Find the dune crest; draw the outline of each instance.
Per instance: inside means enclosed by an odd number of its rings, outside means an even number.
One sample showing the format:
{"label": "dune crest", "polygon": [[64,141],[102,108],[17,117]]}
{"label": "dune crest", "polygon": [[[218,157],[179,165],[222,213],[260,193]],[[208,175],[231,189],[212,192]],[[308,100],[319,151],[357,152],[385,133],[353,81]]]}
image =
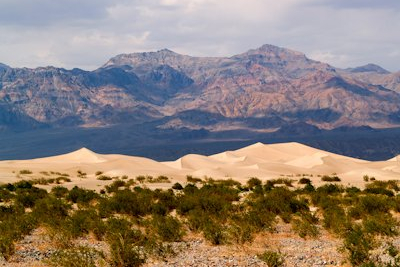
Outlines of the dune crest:
{"label": "dune crest", "polygon": [[99,163],[106,162],[107,160],[103,155],[99,154],[96,153],[84,147],[82,148],[77,150],[66,154],[38,159],[33,160],[36,161],[43,161],[54,162],[85,163]]}
{"label": "dune crest", "polygon": [[[201,177],[205,176],[220,179],[234,178],[244,182],[250,177],[257,177],[261,179],[271,179],[281,177],[289,177],[293,179],[305,174],[320,182],[319,175],[328,175],[335,173],[342,178],[342,183],[363,184],[363,175],[376,176],[376,179],[400,179],[400,162],[398,157],[385,161],[378,161],[374,162],[347,157],[311,147],[295,142],[290,143],[270,144],[257,143],[234,151],[227,151],[208,156],[189,154],[174,161],[164,162],[158,162],[147,158],[114,154],[110,155],[102,155],[85,148],[80,149],[66,154],[50,157],[29,160],[11,161],[0,161],[0,182],[14,181],[16,170],[28,169],[38,173],[42,171],[57,171],[69,173],[71,177],[76,177],[77,170],[85,171],[88,175],[88,181],[95,185],[96,179],[95,172],[100,171],[107,175],[126,175],[133,177],[140,175],[166,175],[178,181],[185,180],[186,175]],[[84,185],[86,181],[80,181],[80,185]]]}

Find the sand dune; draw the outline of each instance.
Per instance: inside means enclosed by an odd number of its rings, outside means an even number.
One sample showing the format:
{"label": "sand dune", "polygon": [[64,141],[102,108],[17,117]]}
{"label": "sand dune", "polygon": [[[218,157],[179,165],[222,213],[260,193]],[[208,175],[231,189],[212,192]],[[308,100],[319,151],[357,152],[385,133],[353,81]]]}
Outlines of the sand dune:
{"label": "sand dune", "polygon": [[[231,178],[245,181],[250,177],[257,177],[261,179],[271,179],[281,177],[298,177],[303,174],[307,174],[317,183],[321,182],[318,175],[322,175],[335,173],[342,178],[342,183],[357,185],[363,184],[363,175],[374,176],[378,179],[400,179],[400,162],[398,157],[385,161],[372,162],[348,157],[320,150],[297,143],[269,144],[258,143],[233,151],[228,151],[209,156],[190,154],[176,160],[168,162],[158,162],[147,158],[121,155],[106,155],[98,154],[85,148],[63,155],[29,160],[5,161],[0,161],[0,183],[13,182],[23,179],[36,178],[41,177],[41,172],[59,172],[68,173],[73,181],[69,186],[76,184],[90,188],[94,188],[104,185],[104,181],[96,180],[95,172],[100,171],[106,175],[115,176],[127,175],[133,178],[138,175],[150,175],[154,176],[165,175],[176,181],[184,181],[186,175],[192,175],[200,178],[206,176],[220,179]],[[20,170],[30,169],[34,174],[26,175],[19,175]],[[78,169],[87,173],[87,178],[78,178],[77,173]]]}

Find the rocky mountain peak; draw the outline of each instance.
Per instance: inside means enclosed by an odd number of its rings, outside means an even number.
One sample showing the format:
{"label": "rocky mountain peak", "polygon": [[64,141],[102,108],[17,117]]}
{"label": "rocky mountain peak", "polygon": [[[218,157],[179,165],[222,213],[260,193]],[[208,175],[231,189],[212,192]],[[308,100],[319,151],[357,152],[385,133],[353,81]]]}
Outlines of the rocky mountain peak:
{"label": "rocky mountain peak", "polygon": [[0,69],[6,69],[11,68],[9,66],[4,64],[0,63]]}
{"label": "rocky mountain peak", "polygon": [[306,59],[306,57],[303,53],[289,49],[276,46],[268,44],[265,44],[260,47],[255,49],[252,49],[242,54],[235,56],[236,57],[244,57],[259,56],[263,56],[272,59],[272,58],[276,58],[278,60],[285,60],[285,59],[289,60],[302,59],[300,60]]}
{"label": "rocky mountain peak", "polygon": [[390,72],[383,68],[378,65],[370,63],[365,65],[353,68],[346,69],[349,71],[355,73],[369,72],[373,72],[381,74],[390,74]]}

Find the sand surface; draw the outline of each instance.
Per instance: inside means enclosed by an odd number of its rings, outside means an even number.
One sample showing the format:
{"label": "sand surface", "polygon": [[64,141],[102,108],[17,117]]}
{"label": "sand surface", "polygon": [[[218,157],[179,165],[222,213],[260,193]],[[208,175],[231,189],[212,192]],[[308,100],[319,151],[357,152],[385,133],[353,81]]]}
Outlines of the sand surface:
{"label": "sand surface", "polygon": [[[100,171],[109,176],[119,176],[126,175],[133,179],[139,175],[150,175],[154,176],[163,175],[170,177],[173,182],[177,181],[182,182],[186,181],[186,174],[201,178],[210,177],[217,179],[225,179],[232,178],[239,181],[244,182],[251,177],[257,177],[263,180],[287,177],[294,180],[298,179],[303,175],[307,175],[316,184],[322,183],[319,175],[330,175],[334,172],[342,179],[342,183],[348,185],[362,186],[364,182],[363,175],[373,176],[379,180],[400,179],[400,158],[396,157],[390,160],[374,162],[352,158],[324,151],[293,142],[294,143],[268,144],[257,143],[247,147],[233,151],[229,151],[209,156],[189,154],[175,161],[169,162],[158,162],[147,158],[121,155],[106,155],[98,154],[85,148],[67,154],[50,157],[26,160],[0,161],[0,183],[16,182],[22,179],[49,178],[40,172],[54,172],[67,173],[72,181],[63,185],[69,187],[76,185],[94,189],[100,188],[111,181],[99,181],[96,177],[95,172]],[[86,178],[80,178],[77,174],[78,170],[87,173]],[[20,170],[30,170],[33,174],[20,174]]]}

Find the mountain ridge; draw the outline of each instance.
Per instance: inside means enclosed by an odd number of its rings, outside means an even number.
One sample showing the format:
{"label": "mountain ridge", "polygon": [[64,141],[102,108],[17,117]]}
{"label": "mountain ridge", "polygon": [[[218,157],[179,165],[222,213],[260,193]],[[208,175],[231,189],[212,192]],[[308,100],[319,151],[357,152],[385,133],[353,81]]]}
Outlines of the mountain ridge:
{"label": "mountain ridge", "polygon": [[[25,68],[13,68],[0,64],[0,105],[6,110],[12,110],[22,116],[8,115],[15,119],[0,120],[0,126],[4,128],[15,129],[17,125],[24,124],[26,128],[35,128],[34,123],[59,128],[74,126],[95,127],[129,123],[160,123],[157,127],[174,129],[178,131],[183,128],[201,128],[206,127],[211,130],[222,130],[233,125],[238,128],[258,130],[260,127],[266,130],[272,130],[298,123],[305,123],[319,128],[330,129],[345,126],[367,126],[379,128],[400,126],[400,74],[390,73],[378,66],[373,64],[351,69],[338,69],[328,64],[310,59],[303,53],[271,45],[264,45],[243,53],[228,57],[195,57],[179,54],[167,49],[152,52],[121,54],[112,58],[99,68],[93,71],[86,71],[75,68],[71,70],[53,67]],[[271,122],[256,127],[251,121],[260,119]],[[176,118],[190,111],[192,116],[185,115],[185,120],[177,123]],[[209,114],[214,120],[211,124],[209,119],[201,114]],[[33,122],[21,121],[23,117],[30,118]]]}

